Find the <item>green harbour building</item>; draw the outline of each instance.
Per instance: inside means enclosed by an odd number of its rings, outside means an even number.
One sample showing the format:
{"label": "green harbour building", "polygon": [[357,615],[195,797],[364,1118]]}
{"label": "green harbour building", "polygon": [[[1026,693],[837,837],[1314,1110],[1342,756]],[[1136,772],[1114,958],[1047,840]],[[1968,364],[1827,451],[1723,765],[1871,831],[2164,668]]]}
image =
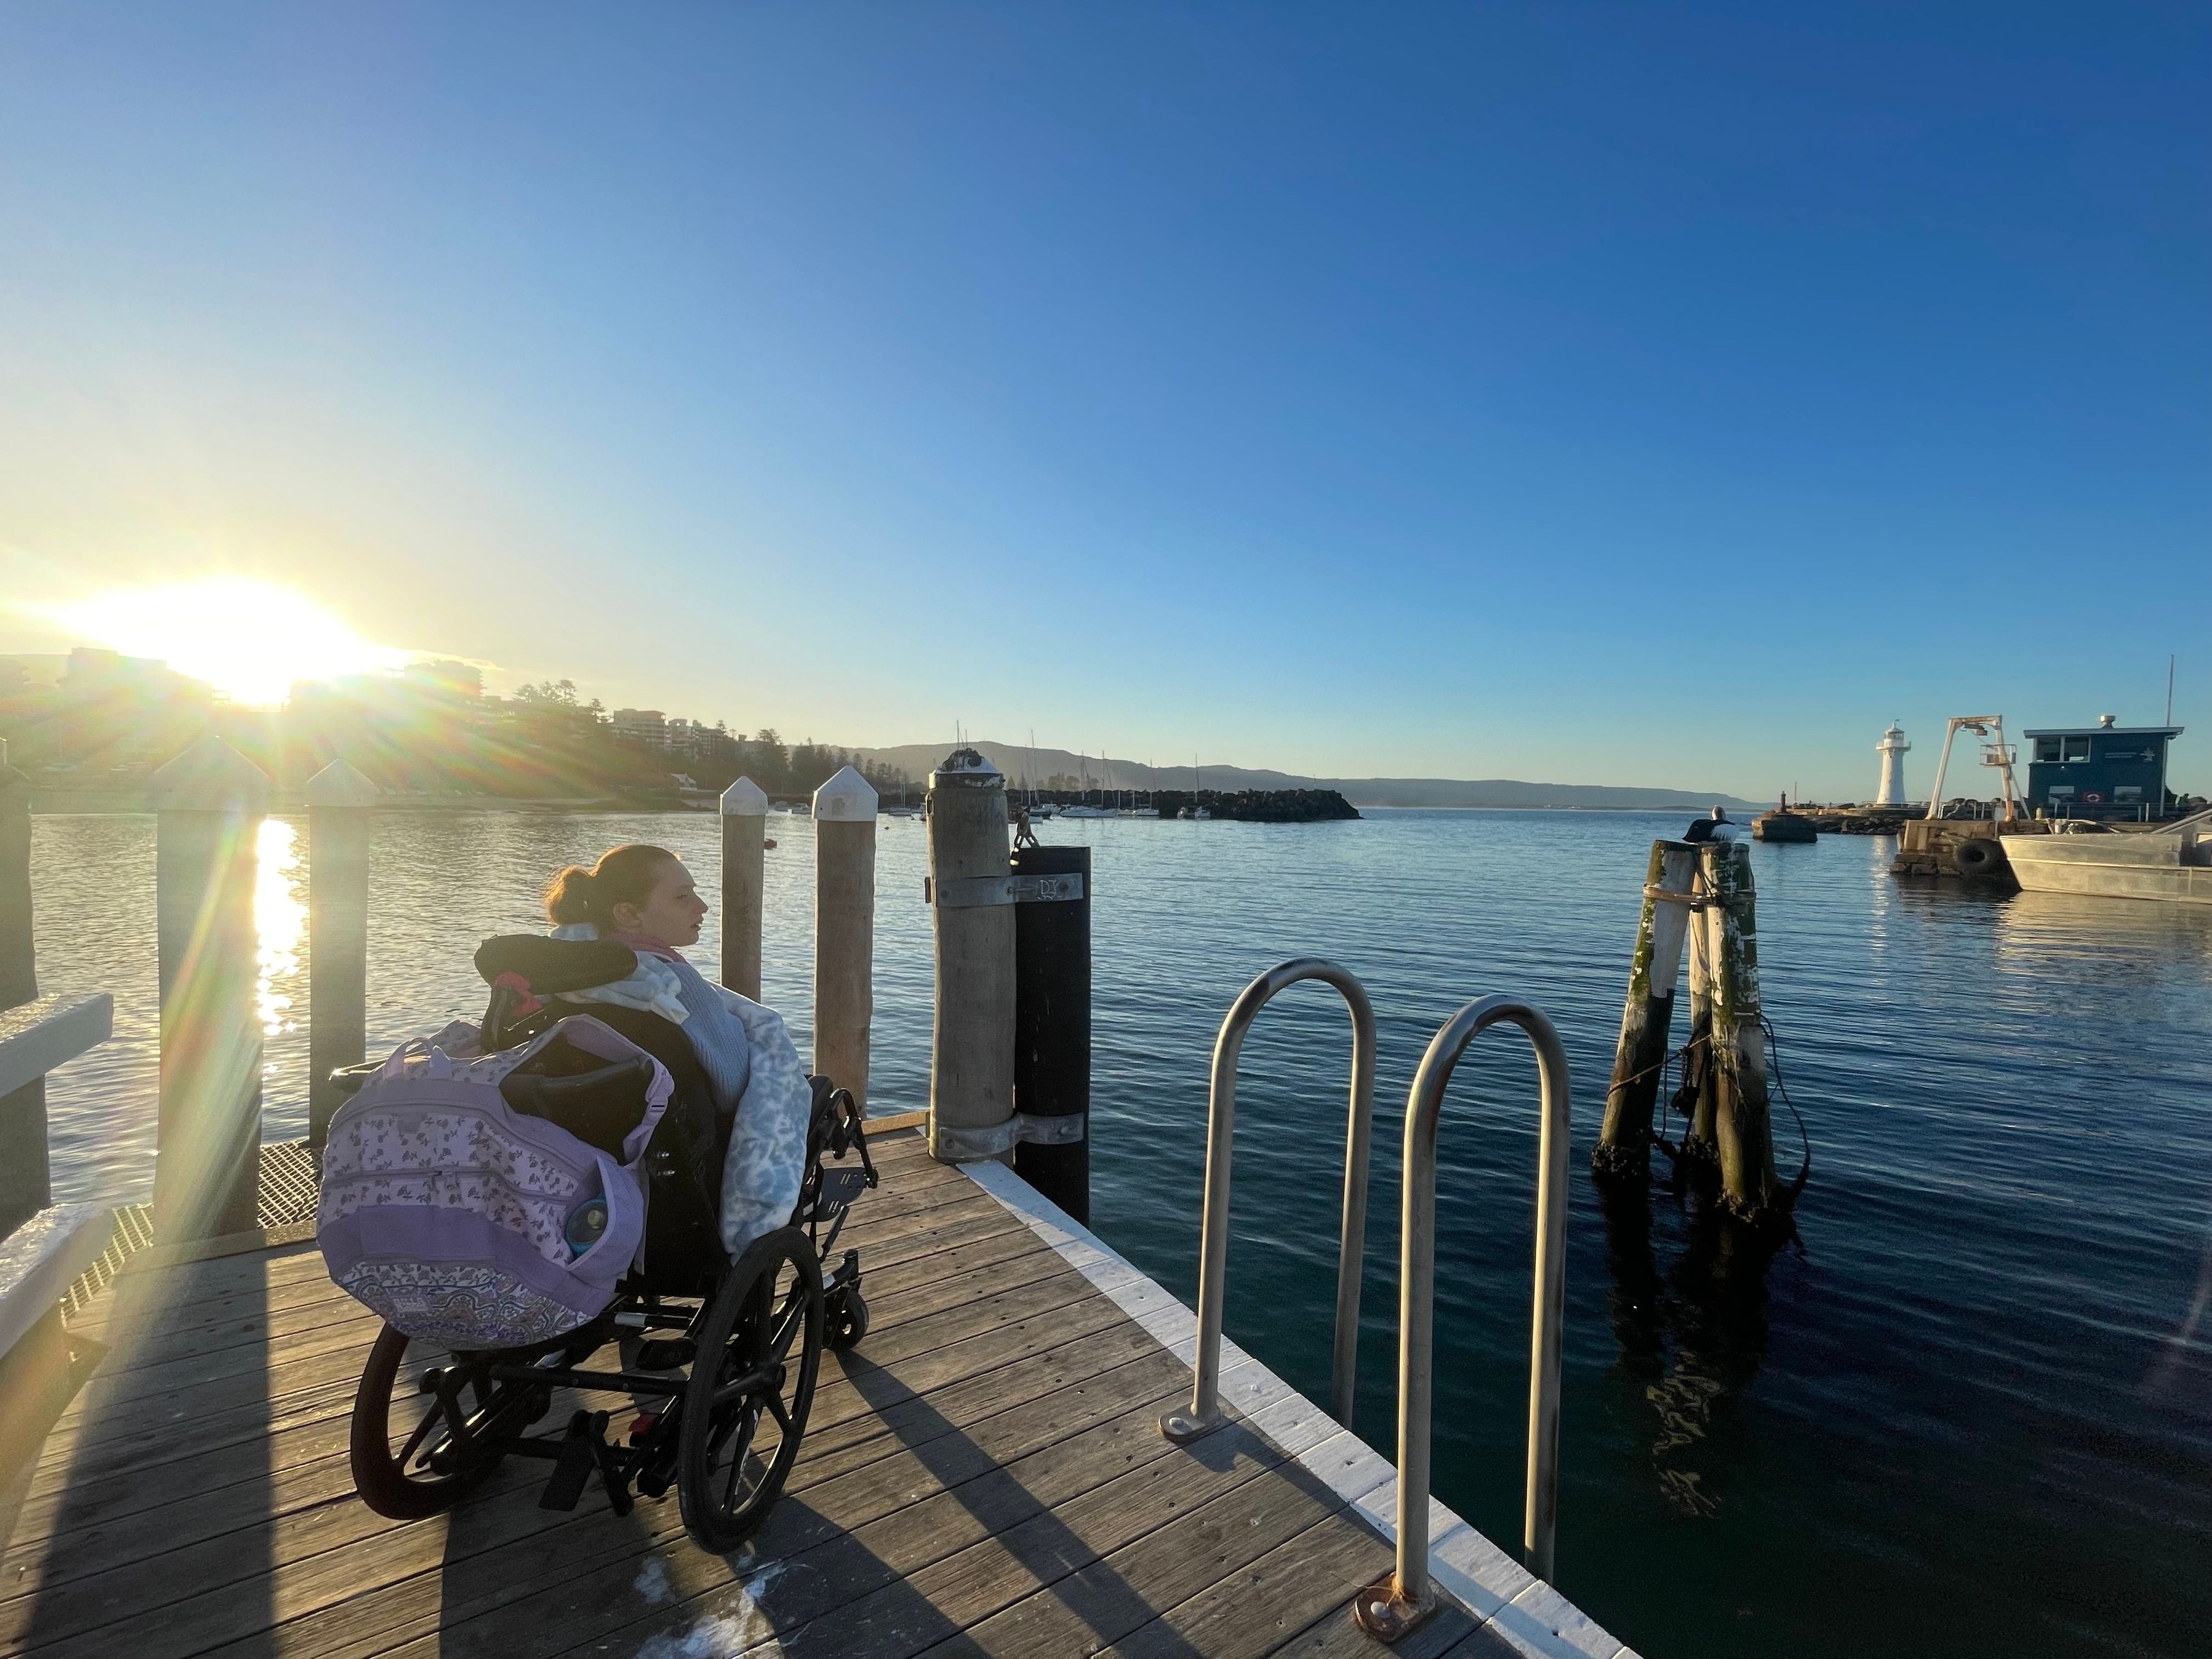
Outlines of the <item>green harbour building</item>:
{"label": "green harbour building", "polygon": [[2029,747],[2028,810],[2056,817],[2125,818],[2160,817],[2167,811],[2166,768],[2168,744],[2185,730],[2178,726],[2121,727],[2108,714],[2093,727],[2030,729],[2021,734]]}

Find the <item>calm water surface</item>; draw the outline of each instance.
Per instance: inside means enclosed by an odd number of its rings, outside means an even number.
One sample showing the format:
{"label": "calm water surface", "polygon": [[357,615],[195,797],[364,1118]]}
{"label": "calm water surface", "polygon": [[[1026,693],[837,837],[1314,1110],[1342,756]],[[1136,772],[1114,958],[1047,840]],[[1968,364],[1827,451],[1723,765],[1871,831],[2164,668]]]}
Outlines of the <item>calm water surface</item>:
{"label": "calm water surface", "polygon": [[[1392,1449],[1398,1119],[1413,1068],[1433,1028],[1468,997],[1505,989],[1535,998],[1561,1026],[1577,1078],[1559,1558],[1562,1589],[1647,1655],[2205,1654],[2212,1632],[2212,913],[2030,894],[1999,900],[1900,886],[1885,874],[1891,842],[1850,838],[1755,849],[1765,999],[1814,1159],[1796,1247],[1762,1261],[1660,1188],[1645,1213],[1607,1217],[1587,1177],[1650,841],[1681,827],[1674,815],[1379,812],[1358,823],[1287,827],[1116,820],[1045,829],[1097,848],[1096,1225],[1186,1300],[1194,1296],[1207,1053],[1225,1006],[1255,972],[1295,953],[1328,953],[1365,978],[1381,1017],[1381,1078],[1359,1413],[1368,1438]],[[1534,1130],[1534,1069],[1517,1034],[1496,1032],[1462,1066],[1440,1138],[1436,1469],[1439,1494],[1494,1538],[1519,1537]],[[1326,1395],[1347,1034],[1334,994],[1307,985],[1278,1000],[1245,1048],[1229,1330],[1312,1396]],[[469,954],[485,933],[530,927],[547,872],[626,839],[672,845],[712,884],[714,818],[392,812],[377,828],[369,988],[372,1043],[388,1044],[482,1007]],[[141,1195],[150,1183],[155,1032],[150,818],[40,817],[34,849],[44,989],[114,991],[118,1040],[52,1084],[56,1186],[65,1194]],[[873,1105],[896,1110],[926,1100],[929,974],[922,824],[881,823]],[[304,823],[272,820],[261,846],[267,1136],[295,1137],[305,1121]],[[811,898],[811,826],[775,817],[768,898],[765,987],[806,1048]],[[1787,1173],[1797,1143],[1785,1115],[1777,1127]],[[713,919],[696,957],[719,961]]]}

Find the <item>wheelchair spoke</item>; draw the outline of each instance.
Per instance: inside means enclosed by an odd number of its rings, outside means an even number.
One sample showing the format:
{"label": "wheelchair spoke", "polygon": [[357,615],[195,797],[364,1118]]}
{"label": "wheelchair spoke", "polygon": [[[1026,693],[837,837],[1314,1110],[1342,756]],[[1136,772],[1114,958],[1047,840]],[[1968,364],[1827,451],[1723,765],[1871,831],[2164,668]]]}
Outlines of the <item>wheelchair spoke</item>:
{"label": "wheelchair spoke", "polygon": [[757,1407],[751,1407],[741,1414],[745,1431],[733,1446],[723,1498],[723,1507],[726,1511],[734,1509],[738,1480],[750,1451],[753,1436],[757,1430],[759,1416]]}
{"label": "wheelchair spoke", "polygon": [[793,1343],[805,1328],[808,1309],[808,1301],[804,1285],[795,1287],[788,1298],[768,1357],[768,1364],[781,1364],[787,1359]]}
{"label": "wheelchair spoke", "polygon": [[444,1415],[443,1405],[434,1399],[422,1419],[392,1461],[403,1469],[407,1467],[433,1427]]}
{"label": "wheelchair spoke", "polygon": [[796,1432],[789,1412],[781,1396],[771,1390],[764,1397],[763,1401],[770,1413],[774,1416],[786,1437],[794,1436]]}

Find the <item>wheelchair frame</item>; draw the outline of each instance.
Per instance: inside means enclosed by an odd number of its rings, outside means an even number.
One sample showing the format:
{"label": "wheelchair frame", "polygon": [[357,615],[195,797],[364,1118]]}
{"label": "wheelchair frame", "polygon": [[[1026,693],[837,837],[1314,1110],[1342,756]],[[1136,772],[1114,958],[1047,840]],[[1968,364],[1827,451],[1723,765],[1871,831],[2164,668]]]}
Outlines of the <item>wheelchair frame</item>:
{"label": "wheelchair frame", "polygon": [[[701,1296],[670,1296],[626,1273],[610,1307],[578,1329],[530,1347],[459,1353],[419,1373],[412,1391],[427,1401],[423,1413],[395,1453],[392,1419],[408,1336],[386,1324],[374,1345],[355,1399],[349,1455],[357,1492],[374,1511],[400,1520],[441,1513],[510,1455],[551,1461],[540,1507],[573,1510],[596,1473],[617,1515],[628,1515],[639,1495],[661,1500],[675,1485],[686,1529],[702,1548],[719,1553],[737,1548],[762,1524],[782,1491],[804,1437],[823,1346],[843,1352],[863,1340],[868,1323],[858,1250],[849,1249],[825,1273],[853,1201],[879,1181],[865,1142],[865,1119],[849,1091],[815,1077],[802,1190],[788,1224],[754,1242]],[[658,1410],[641,1406],[625,1437],[609,1438],[614,1410],[575,1409],[560,1434],[532,1434],[562,1388],[667,1402]],[[611,1340],[637,1348],[612,1370],[582,1365]],[[485,1024],[487,1039],[501,1034],[502,994],[495,990]],[[778,1436],[772,1455],[763,1457],[755,1443],[771,1421]]]}

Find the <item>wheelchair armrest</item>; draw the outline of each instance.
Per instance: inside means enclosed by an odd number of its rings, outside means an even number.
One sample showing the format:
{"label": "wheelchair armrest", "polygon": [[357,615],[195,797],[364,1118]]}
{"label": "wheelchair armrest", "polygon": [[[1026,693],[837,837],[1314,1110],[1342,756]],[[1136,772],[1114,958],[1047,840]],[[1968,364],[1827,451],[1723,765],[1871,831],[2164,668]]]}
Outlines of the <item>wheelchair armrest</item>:
{"label": "wheelchair armrest", "polygon": [[334,1068],[327,1075],[327,1079],[342,1096],[349,1097],[358,1092],[364,1084],[380,1069],[384,1062],[373,1060],[352,1066]]}

